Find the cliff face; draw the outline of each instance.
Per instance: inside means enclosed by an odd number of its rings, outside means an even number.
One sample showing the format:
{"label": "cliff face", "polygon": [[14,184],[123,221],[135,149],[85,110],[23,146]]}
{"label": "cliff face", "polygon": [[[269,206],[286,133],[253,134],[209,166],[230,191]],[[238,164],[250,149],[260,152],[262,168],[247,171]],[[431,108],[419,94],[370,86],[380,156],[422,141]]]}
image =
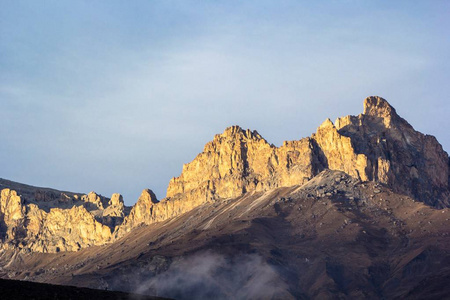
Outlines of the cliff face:
{"label": "cliff face", "polygon": [[379,97],[367,97],[364,102],[364,113],[357,116],[347,116],[336,120],[335,125],[328,118],[312,136],[296,141],[286,141],[280,148],[270,144],[256,131],[244,130],[238,126],[229,127],[221,134],[205,145],[204,150],[191,162],[185,165],[180,176],[171,180],[167,190],[167,197],[160,202],[151,206],[144,220],[132,222],[148,224],[161,221],[177,216],[205,203],[227,198],[234,198],[252,191],[264,191],[279,187],[285,187],[304,184],[325,169],[342,171],[362,181],[375,181],[387,185],[395,191],[412,197],[417,200],[436,207],[449,206],[449,157],[435,138],[418,132],[396,113],[395,109],[385,100]]}
{"label": "cliff face", "polygon": [[8,189],[2,189],[0,196],[0,229],[3,238],[14,240],[12,239],[18,239],[23,237],[23,233],[21,229],[24,223],[25,209],[23,205],[21,197],[17,195],[16,191]]}
{"label": "cliff face", "polygon": [[[0,179],[1,192],[0,197],[0,220],[1,246],[5,249],[22,249],[26,251],[45,252],[76,251],[94,245],[101,245],[110,241],[115,227],[121,224],[126,211],[121,194],[115,194],[109,199],[92,192],[86,195],[65,192],[49,189],[32,187]],[[10,186],[16,189],[4,188]]]}
{"label": "cliff face", "polygon": [[270,144],[255,131],[244,130],[237,126],[233,126],[226,129],[223,134],[215,136],[214,140],[206,144],[204,151],[191,162],[183,166],[182,174],[177,178],[172,179],[167,190],[167,197],[172,197],[178,194],[190,194],[189,197],[216,198],[230,198],[239,196],[249,191],[257,191],[266,190],[280,186],[288,186],[303,183],[322,170],[324,166],[320,150],[314,140],[306,138],[299,141],[285,142],[283,146],[278,148]]}
{"label": "cliff face", "polygon": [[148,224],[152,223],[155,216],[153,212],[155,205],[158,201],[155,194],[149,189],[142,190],[142,192],[136,204],[132,208],[129,214],[124,218],[123,223],[119,226],[117,228],[116,236],[121,236],[129,231],[135,227],[144,224]]}
{"label": "cliff face", "polygon": [[83,206],[74,206],[70,209],[52,208],[49,213],[39,209],[36,205],[32,204],[28,206],[27,222],[29,223],[23,228],[27,235],[23,240],[23,246],[37,252],[76,251],[89,246],[96,245],[102,245],[109,241],[111,237],[111,229],[97,221],[94,216],[87,211]]}
{"label": "cliff face", "polygon": [[272,188],[302,184],[316,175],[325,168],[342,171],[363,181],[376,181],[387,185],[396,191],[413,197],[417,200],[435,206],[449,206],[448,156],[434,137],[417,132],[405,120],[398,116],[394,108],[385,100],[379,97],[369,97],[364,100],[364,114],[340,118],[333,124],[328,118],[311,137],[296,141],[286,142],[279,148],[270,145],[255,131],[245,131],[236,126],[227,128],[222,135],[217,135],[191,163],[185,165],[180,176],[171,180],[167,192],[169,198],[181,195],[188,201],[194,198],[201,198],[207,201],[214,199],[235,197],[249,191],[267,190]]}
{"label": "cliff face", "polygon": [[191,162],[184,165],[180,176],[171,180],[167,190],[167,197],[159,202],[151,190],[144,190],[135,206],[130,210],[124,206],[122,197],[116,193],[109,199],[92,192],[86,195],[32,187],[0,180],[1,195],[0,204],[0,232],[5,247],[17,247],[43,252],[71,251],[92,245],[100,245],[119,238],[139,225],[163,221],[180,215],[206,203],[228,198],[235,198],[252,191],[265,191],[277,188],[304,184],[325,169],[341,171],[361,181],[373,181],[384,184],[400,194],[404,194],[432,206],[449,207],[450,164],[449,157],[434,137],[418,132],[396,113],[395,109],[385,100],[379,97],[365,98],[363,113],[357,116],[348,116],[337,119],[334,124],[328,119],[309,137],[296,141],[286,141],[279,147],[272,146],[256,131],[244,130],[237,126],[230,127],[204,146],[204,150]]}
{"label": "cliff face", "polygon": [[[356,117],[350,116],[338,119],[335,127],[341,135],[350,138],[355,152],[365,162],[359,167],[357,163],[354,167],[359,173],[363,180],[369,180],[384,183],[397,192],[405,194],[429,205],[440,207],[449,206],[449,181],[448,156],[435,137],[415,131],[409,123],[398,115],[393,107],[383,99],[378,97],[368,97],[364,103],[364,113]],[[340,169],[350,174],[352,170],[346,169]]]}

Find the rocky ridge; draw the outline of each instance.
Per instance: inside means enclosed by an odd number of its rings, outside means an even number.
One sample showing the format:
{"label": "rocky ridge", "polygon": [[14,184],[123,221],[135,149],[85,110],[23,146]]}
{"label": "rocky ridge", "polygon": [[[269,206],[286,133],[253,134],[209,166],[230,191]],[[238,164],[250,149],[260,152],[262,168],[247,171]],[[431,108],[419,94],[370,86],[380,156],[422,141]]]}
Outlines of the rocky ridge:
{"label": "rocky ridge", "polygon": [[204,204],[238,197],[250,192],[259,192],[305,184],[325,169],[341,171],[360,181],[374,181],[390,188],[397,193],[406,195],[433,207],[449,207],[450,164],[448,155],[434,137],[418,132],[396,113],[395,109],[385,100],[379,97],[367,97],[364,102],[364,111],[361,115],[338,118],[334,123],[328,119],[309,137],[294,141],[286,141],[279,147],[270,144],[256,131],[244,130],[238,126],[229,127],[205,146],[203,151],[191,162],[184,165],[180,176],[170,181],[166,197],[159,202],[151,190],[144,190],[133,208],[124,207],[122,196],[115,194],[109,199],[92,192],[86,195],[32,187],[4,180],[0,182],[2,191],[0,201],[0,227],[2,235],[2,247],[39,252],[73,251],[93,245],[100,245],[116,240],[140,225],[156,223],[178,216]]}
{"label": "rocky ridge", "polygon": [[385,184],[397,192],[411,196],[417,200],[436,207],[449,207],[449,157],[435,137],[415,131],[412,126],[398,115],[393,107],[385,100],[379,97],[367,97],[364,102],[364,114],[339,118],[334,123],[327,118],[312,136],[296,141],[285,142],[281,147],[272,146],[255,131],[243,130],[237,126],[227,128],[224,133],[215,137],[193,161],[183,166],[183,170],[180,176],[171,180],[167,192],[168,199],[180,195],[189,199],[203,197],[206,201],[214,199],[237,197],[249,191],[261,191],[304,183],[325,169],[342,171],[363,181],[374,181]]}
{"label": "rocky ridge", "polygon": [[0,179],[0,230],[2,242],[0,246],[4,249],[23,249],[23,251],[44,252],[75,251],[94,245],[101,245],[110,241],[116,226],[122,223],[124,216],[128,214],[129,208],[125,207],[121,195],[115,194],[109,199],[92,192],[88,194],[79,194],[29,186],[2,179]]}

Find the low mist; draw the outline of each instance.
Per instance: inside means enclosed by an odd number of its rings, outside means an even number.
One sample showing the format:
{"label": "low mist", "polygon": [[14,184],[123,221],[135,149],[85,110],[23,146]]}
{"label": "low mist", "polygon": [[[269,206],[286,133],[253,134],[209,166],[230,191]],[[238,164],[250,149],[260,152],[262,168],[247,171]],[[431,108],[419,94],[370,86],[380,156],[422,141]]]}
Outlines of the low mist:
{"label": "low mist", "polygon": [[167,270],[151,278],[139,282],[134,290],[136,293],[180,299],[257,299],[284,298],[289,297],[287,286],[279,277],[275,270],[258,255],[254,254],[248,255],[241,255],[230,258],[211,252],[204,252],[174,260]]}

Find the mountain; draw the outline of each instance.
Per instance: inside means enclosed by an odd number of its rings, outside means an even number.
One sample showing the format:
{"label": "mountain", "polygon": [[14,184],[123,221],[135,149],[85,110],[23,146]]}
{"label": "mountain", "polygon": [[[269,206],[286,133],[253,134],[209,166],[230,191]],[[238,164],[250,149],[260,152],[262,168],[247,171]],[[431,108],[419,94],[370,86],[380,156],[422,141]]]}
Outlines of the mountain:
{"label": "mountain", "polygon": [[415,131],[384,99],[377,97],[369,97],[364,100],[364,113],[357,116],[349,116],[337,119],[334,125],[328,118],[311,137],[296,141],[286,142],[278,148],[270,144],[255,131],[245,131],[237,126],[230,127],[221,135],[217,135],[192,162],[184,166],[181,176],[172,180],[169,184],[167,194],[169,198],[179,195],[183,197],[212,199],[234,197],[253,190],[259,191],[305,183],[324,169],[338,170],[365,181],[375,181],[385,184],[397,192],[408,195],[422,202],[438,207],[449,207],[449,157],[434,137]]}
{"label": "mountain", "polygon": [[166,197],[159,202],[151,190],[145,189],[132,209],[125,207],[120,195],[114,194],[111,199],[92,193],[86,195],[32,187],[1,179],[0,213],[2,240],[0,255],[0,277],[96,288],[105,288],[178,298],[305,298],[331,299],[362,298],[420,298],[441,299],[450,296],[447,282],[450,278],[449,195],[449,157],[434,137],[416,131],[381,97],[365,98],[363,114],[339,118],[333,123],[328,119],[309,137],[296,141],[285,142],[279,147],[270,144],[257,132],[233,126],[216,136],[193,161],[185,165],[180,176],[170,181]]}

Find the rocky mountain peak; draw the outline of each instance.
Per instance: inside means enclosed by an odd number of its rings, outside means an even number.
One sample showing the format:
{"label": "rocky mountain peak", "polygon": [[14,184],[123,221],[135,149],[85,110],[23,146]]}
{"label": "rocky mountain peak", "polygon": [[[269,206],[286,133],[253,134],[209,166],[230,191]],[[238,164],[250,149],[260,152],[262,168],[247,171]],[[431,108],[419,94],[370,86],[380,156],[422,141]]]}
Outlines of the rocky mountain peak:
{"label": "rocky mountain peak", "polygon": [[122,195],[118,193],[113,193],[111,197],[109,202],[108,203],[109,206],[118,206],[123,205],[124,202],[123,199]]}
{"label": "rocky mountain peak", "polygon": [[149,204],[154,204],[159,202],[157,199],[157,198],[153,191],[149,189],[144,189],[141,194],[138,200],[138,202]]}
{"label": "rocky mountain peak", "polygon": [[319,126],[319,129],[334,127],[334,125],[332,121],[328,118]]}
{"label": "rocky mountain peak", "polygon": [[371,97],[367,97],[364,101],[364,109],[363,114],[365,115],[369,115],[379,117],[384,117],[397,116],[396,110],[384,99],[378,96],[369,96]]}
{"label": "rocky mountain peak", "polygon": [[253,130],[253,131],[249,129],[245,130],[240,127],[241,126],[235,125],[229,127],[225,129],[223,133],[217,136],[226,137],[230,137],[235,138],[238,136],[243,137],[249,139],[253,139],[258,140],[263,139],[261,135],[255,130]]}
{"label": "rocky mountain peak", "polygon": [[0,232],[2,238],[11,239],[22,238],[24,233],[20,230],[24,222],[24,218],[26,211],[22,198],[18,195],[16,191],[8,189],[2,189],[0,195]]}
{"label": "rocky mountain peak", "polygon": [[207,143],[204,148],[204,152],[216,151],[221,148],[224,144],[249,143],[262,143],[267,144],[267,141],[255,130],[246,129],[246,131],[237,125],[226,128],[222,134],[216,134],[211,142]]}
{"label": "rocky mountain peak", "polygon": [[393,128],[405,126],[406,127],[411,127],[407,122],[398,115],[394,107],[393,107],[384,99],[380,97],[376,96],[369,96],[364,101],[364,108],[363,115],[370,117],[371,123],[381,123],[384,127],[389,128]]}
{"label": "rocky mountain peak", "polygon": [[115,227],[116,226],[120,224],[123,219],[125,215],[125,207],[122,195],[117,193],[113,193],[108,203],[108,206],[104,209],[102,213],[102,217],[110,217],[110,219],[106,220],[103,218],[104,223],[108,225],[110,228],[114,229]]}
{"label": "rocky mountain peak", "polygon": [[152,217],[154,206],[159,202],[156,196],[152,190],[148,189],[144,189],[141,194],[136,204],[132,208],[128,216],[125,217],[122,224],[116,228],[115,236],[119,237],[128,232],[132,229],[140,224],[147,224],[151,222],[153,218]]}
{"label": "rocky mountain peak", "polygon": [[98,209],[104,209],[105,205],[106,207],[107,202],[105,198],[93,191],[92,191],[87,194],[88,195],[83,195],[81,198],[82,201],[86,203],[86,207],[88,210],[97,208]]}
{"label": "rocky mountain peak", "polygon": [[325,169],[342,171],[362,181],[375,181],[386,184],[398,192],[406,194],[431,205],[449,206],[448,175],[448,156],[435,138],[418,132],[406,121],[399,116],[394,108],[383,98],[375,96],[364,99],[364,113],[358,116],[349,116],[337,119],[336,127],[330,119],[325,120],[311,137],[285,143],[279,148],[272,146],[255,131],[245,130],[238,126],[233,126],[226,129],[223,134],[217,135],[192,162],[184,165],[181,176],[171,179],[167,193],[168,198],[181,194],[190,199],[194,197],[209,200],[213,199],[235,197],[250,191],[268,190],[277,187],[302,184]]}

